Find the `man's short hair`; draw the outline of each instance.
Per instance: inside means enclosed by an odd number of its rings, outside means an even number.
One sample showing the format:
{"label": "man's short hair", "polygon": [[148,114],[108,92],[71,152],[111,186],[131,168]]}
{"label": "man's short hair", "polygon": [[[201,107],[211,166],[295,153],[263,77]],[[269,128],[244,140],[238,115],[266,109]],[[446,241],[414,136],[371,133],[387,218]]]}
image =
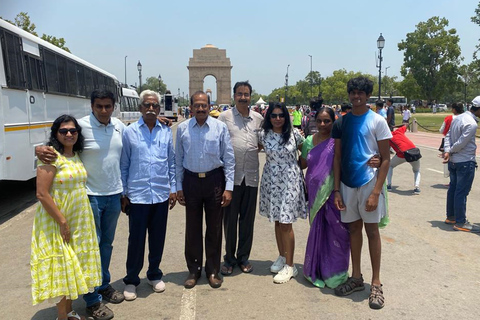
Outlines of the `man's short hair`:
{"label": "man's short hair", "polygon": [[91,105],[93,105],[96,98],[97,99],[105,99],[107,98],[112,100],[112,105],[115,105],[115,101],[116,102],[114,93],[108,90],[97,90],[99,89],[95,90],[91,93]]}
{"label": "man's short hair", "polygon": [[194,97],[198,95],[202,95],[202,94],[207,96],[208,102],[209,107],[210,105],[210,96],[208,95],[204,92],[200,90],[198,91],[196,91],[190,98],[190,104],[192,107],[193,103]]}
{"label": "man's short hair", "polygon": [[160,95],[156,92],[148,89],[141,92],[139,97],[140,99],[139,103],[141,104],[139,105],[143,104],[144,101],[146,97],[151,96],[153,96],[157,98],[158,103],[160,103],[161,99]]}
{"label": "man's short hair", "polygon": [[344,103],[346,102],[342,103],[341,107],[341,111],[344,112],[348,112],[346,111],[352,109],[352,106],[348,103]]}
{"label": "man's short hair", "polygon": [[237,82],[234,86],[233,90],[233,94],[235,94],[238,87],[245,86],[249,88],[250,94],[252,94],[252,86],[249,84],[248,79],[247,81],[243,81]]}
{"label": "man's short hair", "polygon": [[316,112],[317,111],[322,107],[323,103],[323,99],[321,95],[318,95],[320,96],[311,99],[310,102],[310,108],[312,112]]}
{"label": "man's short hair", "polygon": [[394,102],[392,98],[390,98],[386,100],[388,101],[386,102],[390,102],[392,105],[393,103]]}
{"label": "man's short hair", "polygon": [[376,107],[378,107],[383,108],[384,104],[384,101],[380,99],[378,100],[376,100]]}
{"label": "man's short hair", "polygon": [[464,108],[462,103],[460,102],[456,102],[452,104],[451,108],[457,112],[457,114],[460,114],[464,112]]}
{"label": "man's short hair", "polygon": [[347,84],[347,92],[350,93],[354,90],[362,91],[369,95],[373,92],[373,81],[365,77],[361,76],[359,77],[350,79]]}

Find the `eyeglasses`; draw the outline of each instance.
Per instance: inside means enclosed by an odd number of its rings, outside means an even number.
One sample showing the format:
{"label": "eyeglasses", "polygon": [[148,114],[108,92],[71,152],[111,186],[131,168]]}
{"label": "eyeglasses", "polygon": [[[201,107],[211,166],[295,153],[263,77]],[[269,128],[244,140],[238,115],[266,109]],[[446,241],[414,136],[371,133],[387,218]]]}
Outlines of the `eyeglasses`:
{"label": "eyeglasses", "polygon": [[78,133],[78,132],[77,128],[69,128],[71,129],[61,128],[63,129],[59,129],[58,132],[63,135],[67,135],[67,134],[69,131],[71,135],[74,135]]}
{"label": "eyeglasses", "polygon": [[285,118],[285,114],[283,113],[275,114],[277,113],[271,113],[270,116],[271,119],[276,119],[276,118],[280,119],[281,118]]}
{"label": "eyeglasses", "polygon": [[248,97],[246,98],[250,97],[250,93],[235,93],[235,97],[236,96],[241,98],[242,97]]}
{"label": "eyeglasses", "polygon": [[322,119],[324,120],[320,119],[316,119],[316,123],[320,124],[323,123],[326,125],[330,124],[332,121],[333,120],[327,119]]}
{"label": "eyeglasses", "polygon": [[152,107],[155,109],[161,108],[160,107],[160,106],[157,102],[156,104],[152,103],[148,103],[144,102],[143,104],[142,102],[143,107],[147,108],[148,109]]}

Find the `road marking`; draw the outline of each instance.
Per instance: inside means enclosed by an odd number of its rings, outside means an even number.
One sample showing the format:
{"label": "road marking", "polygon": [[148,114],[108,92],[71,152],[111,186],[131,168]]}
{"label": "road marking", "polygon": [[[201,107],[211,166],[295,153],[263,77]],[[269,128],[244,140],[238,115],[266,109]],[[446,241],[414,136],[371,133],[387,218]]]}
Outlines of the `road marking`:
{"label": "road marking", "polygon": [[195,319],[196,315],[196,288],[188,289],[184,288],[182,297],[181,301],[180,320],[190,320]]}
{"label": "road marking", "polygon": [[437,173],[444,174],[444,172],[442,171],[437,170],[429,168],[426,169]]}

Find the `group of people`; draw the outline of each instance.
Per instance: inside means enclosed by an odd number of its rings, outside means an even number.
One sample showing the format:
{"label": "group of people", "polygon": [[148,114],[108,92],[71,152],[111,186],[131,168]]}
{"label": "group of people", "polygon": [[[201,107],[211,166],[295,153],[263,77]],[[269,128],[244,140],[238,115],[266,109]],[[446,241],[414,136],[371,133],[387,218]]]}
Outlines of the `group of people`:
{"label": "group of people", "polygon": [[[236,83],[233,89],[235,105],[215,118],[209,115],[209,95],[199,90],[190,97],[191,118],[179,124],[174,145],[172,131],[159,116],[160,98],[155,91],[145,90],[140,95],[141,118],[128,127],[112,116],[116,99],[112,92],[94,91],[91,97],[92,113],[79,120],[67,115],[60,116],[52,125],[49,146],[37,147],[36,154],[41,161],[37,173],[37,194],[41,204],[37,209],[32,236],[32,294],[34,304],[47,300],[57,303],[58,319],[81,319],[72,309],[72,300],[83,294],[87,307],[87,314],[96,319],[112,319],[114,314],[101,300],[115,303],[135,299],[144,259],[147,233],[149,247],[147,281],[155,292],[163,292],[165,288],[160,267],[165,241],[168,213],[177,203],[185,207],[185,257],[188,273],[184,288],[194,288],[204,269],[211,288],[220,288],[223,280],[219,273],[229,277],[237,266],[243,273],[251,273],[254,268],[249,259],[252,248],[257,195],[260,188],[259,213],[273,223],[278,255],[270,268],[275,283],[285,283],[298,274],[293,260],[295,248],[294,222],[308,217],[311,225],[304,260],[304,276],[316,286],[334,288],[337,295],[343,296],[365,289],[361,268],[362,232],[364,227],[368,237],[372,272],[369,302],[370,308],[381,309],[385,303],[380,275],[381,240],[378,226],[388,219],[384,183],[390,168],[389,142],[392,138],[391,128],[384,117],[369,109],[367,102],[373,90],[373,82],[362,76],[348,81],[347,90],[351,104],[339,116],[332,107],[322,106],[321,98],[313,99],[308,120],[293,114],[293,124],[285,104],[272,103],[263,116],[249,108],[253,88],[248,81]],[[110,285],[109,267],[116,225],[121,210],[129,216],[129,231],[124,292],[119,292]],[[258,153],[262,148],[267,156],[260,180]],[[225,237],[225,254],[222,261],[222,229]],[[349,253],[352,261],[352,276],[348,275]],[[207,229],[203,235],[203,215]],[[307,167],[305,181],[301,171]],[[448,150],[456,147],[446,143]]]}

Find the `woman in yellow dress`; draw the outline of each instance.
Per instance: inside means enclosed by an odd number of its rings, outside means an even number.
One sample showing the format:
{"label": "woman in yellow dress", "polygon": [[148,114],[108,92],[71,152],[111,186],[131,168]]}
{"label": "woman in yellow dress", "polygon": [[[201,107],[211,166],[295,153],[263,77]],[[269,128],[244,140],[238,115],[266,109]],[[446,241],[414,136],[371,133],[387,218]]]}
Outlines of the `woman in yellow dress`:
{"label": "woman in yellow dress", "polygon": [[34,305],[46,300],[57,304],[58,319],[82,319],[72,308],[72,300],[77,299],[79,295],[92,291],[95,286],[101,285],[101,264],[94,220],[85,187],[87,174],[78,154],[82,152],[84,139],[81,133],[81,128],[74,117],[67,115],[62,115],[54,121],[51,130],[49,145],[53,147],[58,154],[57,160],[50,164],[39,163],[37,170],[37,197],[41,204],[37,208],[32,233],[31,256],[32,296]]}

